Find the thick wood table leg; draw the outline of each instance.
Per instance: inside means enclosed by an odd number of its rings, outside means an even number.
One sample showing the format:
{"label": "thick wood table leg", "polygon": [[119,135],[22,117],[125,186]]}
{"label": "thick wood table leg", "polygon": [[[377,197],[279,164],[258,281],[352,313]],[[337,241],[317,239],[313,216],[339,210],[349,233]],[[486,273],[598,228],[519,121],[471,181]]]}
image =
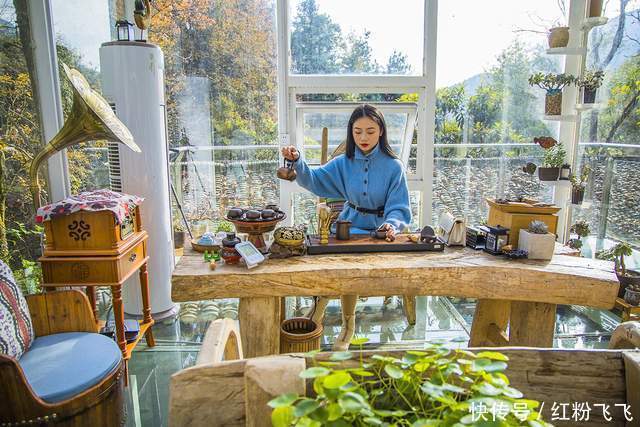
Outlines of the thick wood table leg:
{"label": "thick wood table leg", "polygon": [[122,297],[121,292],[121,285],[114,285],[116,286],[111,286],[113,311],[114,315],[114,322],[116,330],[116,341],[122,352],[124,360],[128,359],[126,348],[126,341],[124,329],[124,314]]}
{"label": "thick wood table leg", "polygon": [[279,297],[255,297],[253,298],[240,298],[239,305],[239,314],[240,330],[244,356],[247,358],[261,356],[279,354],[280,346],[280,330],[281,306]]}
{"label": "thick wood table leg", "polygon": [[96,297],[96,290],[95,286],[86,286],[85,291],[92,308],[94,316],[94,320],[98,323],[98,313]]}
{"label": "thick wood table leg", "polygon": [[470,337],[469,346],[474,347],[508,345],[509,341],[506,332],[509,320],[511,302],[506,300],[495,300],[479,299],[477,303],[473,320]]}
{"label": "thick wood table leg", "polygon": [[[151,315],[149,292],[148,277],[147,264],[146,262],[140,267],[139,274],[143,307],[143,323],[149,323],[153,322]],[[151,327],[146,330],[145,337],[148,347],[155,347],[155,341],[153,335],[152,329]]]}
{"label": "thick wood table leg", "polygon": [[409,325],[416,325],[416,295],[403,295],[403,308],[407,321]]}
{"label": "thick wood table leg", "polygon": [[515,346],[542,347],[553,347],[553,339],[555,330],[556,310],[556,305],[552,304],[532,302],[520,302],[512,301],[511,306],[509,344]]}

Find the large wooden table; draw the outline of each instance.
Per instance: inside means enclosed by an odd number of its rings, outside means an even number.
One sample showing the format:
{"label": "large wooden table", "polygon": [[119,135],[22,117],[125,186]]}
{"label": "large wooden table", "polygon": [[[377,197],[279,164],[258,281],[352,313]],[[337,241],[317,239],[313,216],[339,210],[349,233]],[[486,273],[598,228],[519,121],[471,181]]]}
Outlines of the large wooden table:
{"label": "large wooden table", "polygon": [[448,248],[443,252],[318,255],[267,261],[250,271],[243,266],[222,266],[212,272],[201,254],[185,247],[185,252],[174,272],[172,279],[172,299],[176,302],[221,298],[240,298],[239,317],[245,358],[279,353],[279,327],[281,319],[281,298],[287,296],[336,296],[353,294],[364,296],[399,295],[423,295],[479,298],[471,331],[470,346],[512,345],[540,347],[552,347],[557,304],[571,304],[606,309],[614,308],[619,285],[609,262],[556,254],[551,261],[509,260],[466,248]]}

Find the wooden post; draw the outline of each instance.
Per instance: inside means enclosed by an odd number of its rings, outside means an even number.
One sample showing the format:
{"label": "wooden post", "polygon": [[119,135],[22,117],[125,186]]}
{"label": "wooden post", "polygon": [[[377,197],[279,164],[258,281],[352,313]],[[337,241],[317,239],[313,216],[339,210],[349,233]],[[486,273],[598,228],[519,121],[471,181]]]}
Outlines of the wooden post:
{"label": "wooden post", "polygon": [[553,347],[553,340],[555,328],[556,310],[556,305],[552,304],[528,302],[512,301],[511,305],[509,345],[514,346],[545,347],[549,348]]}
{"label": "wooden post", "polygon": [[124,314],[122,297],[121,292],[121,285],[115,285],[111,286],[112,296],[112,301],[114,317],[114,321],[116,329],[116,340],[122,352],[124,359],[127,359],[126,344],[125,334],[124,329]]}
{"label": "wooden post", "polygon": [[[149,291],[148,279],[147,262],[143,263],[139,270],[139,274],[142,298],[143,308],[143,323],[151,323],[153,320],[151,314]],[[145,338],[148,346],[153,348],[155,345],[155,340],[153,335],[152,328],[148,328],[145,334]]]}
{"label": "wooden post", "polygon": [[627,405],[630,405],[630,409],[633,421],[625,423],[627,427],[640,427],[640,354],[637,352],[624,352],[623,357],[625,369]]}
{"label": "wooden post", "polygon": [[406,318],[409,325],[416,325],[416,295],[403,295],[403,307]]}
{"label": "wooden post", "polygon": [[240,298],[239,307],[239,312],[240,330],[244,356],[248,358],[253,357],[279,354],[280,342],[280,330],[281,306],[279,297],[253,297],[251,298]]}
{"label": "wooden post", "polygon": [[508,345],[508,339],[506,331],[509,320],[511,305],[510,301],[502,300],[495,300],[481,299],[477,302],[471,330],[469,346],[478,347]]}

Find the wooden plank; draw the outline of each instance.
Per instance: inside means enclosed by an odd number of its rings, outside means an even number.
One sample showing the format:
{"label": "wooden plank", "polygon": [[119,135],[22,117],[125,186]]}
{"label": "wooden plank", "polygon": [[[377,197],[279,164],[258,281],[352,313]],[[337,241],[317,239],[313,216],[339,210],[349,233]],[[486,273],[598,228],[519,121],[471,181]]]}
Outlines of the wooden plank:
{"label": "wooden plank", "polygon": [[27,296],[27,301],[31,315],[34,328],[35,335],[39,336],[67,332],[98,332],[96,321],[95,323],[93,312],[88,299],[84,293],[78,290],[62,290]]}
{"label": "wooden plank", "polygon": [[571,304],[603,308],[613,308],[619,285],[610,262],[567,256],[557,255],[550,261],[524,260],[514,261],[465,248],[446,248],[444,252],[320,255],[268,260],[250,271],[242,266],[221,266],[212,272],[199,255],[188,248],[176,268],[172,277],[172,299],[177,302],[232,297],[335,296],[349,294],[368,296],[391,295],[422,295],[447,296],[539,302],[554,304]]}
{"label": "wooden plank", "polygon": [[327,244],[321,244],[319,236],[309,236],[307,239],[307,252],[309,255],[330,254],[369,253],[374,252],[425,252],[429,251],[442,252],[446,245],[440,240],[433,243],[415,243],[409,240],[407,234],[401,234],[396,236],[396,241],[388,242],[384,239],[379,239],[373,238],[367,235],[352,235],[350,240],[339,240],[330,235]]}
{"label": "wooden plank", "polygon": [[627,402],[630,406],[630,409],[633,420],[626,423],[626,427],[640,427],[640,352],[625,352],[623,356],[625,368],[626,386]]}
{"label": "wooden plank", "polygon": [[481,299],[477,302],[471,328],[469,345],[474,347],[508,345],[508,339],[506,332],[509,320],[510,310],[510,301]]}
{"label": "wooden plank", "polygon": [[261,297],[259,298],[240,298],[238,312],[242,345],[245,357],[254,357],[268,355],[278,354],[280,347],[280,312],[281,308],[280,299],[276,297]]}
{"label": "wooden plank", "polygon": [[300,357],[282,356],[275,357],[250,359],[245,366],[244,378],[245,382],[245,410],[247,427],[271,427],[271,409],[267,404],[272,399],[284,393],[294,392],[300,395],[305,395],[305,381],[298,376],[306,367],[305,359]]}
{"label": "wooden plank", "polygon": [[509,345],[517,346],[538,347],[553,347],[553,340],[555,328],[556,312],[556,305],[552,304],[525,302],[512,302],[511,307],[509,337]]}

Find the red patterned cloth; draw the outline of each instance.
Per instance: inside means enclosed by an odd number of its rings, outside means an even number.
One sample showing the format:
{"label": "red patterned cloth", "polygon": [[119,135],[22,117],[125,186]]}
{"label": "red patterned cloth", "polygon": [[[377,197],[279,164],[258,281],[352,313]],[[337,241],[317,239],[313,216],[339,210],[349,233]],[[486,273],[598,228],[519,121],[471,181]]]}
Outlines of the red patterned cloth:
{"label": "red patterned cloth", "polygon": [[56,217],[61,216],[69,215],[78,211],[101,211],[108,210],[114,213],[116,220],[118,224],[122,223],[126,217],[130,216],[130,210],[141,203],[144,199],[137,196],[124,194],[104,189],[88,192],[84,192],[77,195],[73,195],[61,201],[57,202],[38,208],[36,216],[36,222],[41,223]]}
{"label": "red patterned cloth", "polygon": [[17,285],[10,269],[4,262],[0,261],[0,353],[19,360],[23,353],[27,351],[34,339],[34,335],[31,318],[27,304],[18,285]]}

